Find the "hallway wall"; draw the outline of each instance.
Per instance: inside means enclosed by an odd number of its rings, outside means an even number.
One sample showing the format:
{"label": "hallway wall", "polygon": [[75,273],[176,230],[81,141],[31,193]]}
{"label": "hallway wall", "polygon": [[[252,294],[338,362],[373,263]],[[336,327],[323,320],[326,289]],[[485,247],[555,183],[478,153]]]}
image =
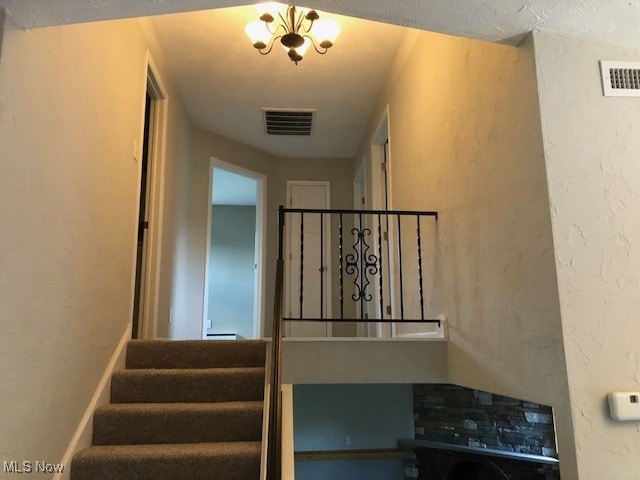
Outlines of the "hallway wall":
{"label": "hallway wall", "polygon": [[436,226],[422,235],[429,255],[425,286],[429,319],[443,312],[449,320],[448,358],[451,383],[550,405],[555,409],[563,479],[576,479],[574,446],[556,279],[532,41],[529,37],[517,48],[417,31],[406,38],[356,158],[371,158],[370,143],[387,103],[389,107],[392,205],[393,209],[436,210],[441,214]]}
{"label": "hallway wall", "polygon": [[[294,448],[295,452],[378,449],[396,449],[398,439],[414,438],[413,417],[413,385],[401,384],[319,384],[311,385],[299,384],[294,386]],[[322,479],[349,480],[368,480],[372,479],[401,480],[405,479],[403,460],[398,458],[384,459],[295,461],[295,471],[297,480],[318,480]]]}
{"label": "hallway wall", "polygon": [[[314,158],[294,159],[280,158],[211,132],[195,128],[192,132],[191,157],[188,162],[189,181],[188,209],[185,219],[186,223],[171,233],[180,242],[184,242],[186,250],[181,257],[186,269],[186,274],[175,296],[173,305],[174,317],[172,324],[166,323],[166,315],[161,315],[160,336],[177,339],[188,339],[201,338],[204,294],[205,260],[207,245],[207,219],[210,196],[208,179],[211,157],[265,175],[267,192],[267,228],[266,241],[265,336],[271,336],[275,272],[278,242],[277,215],[278,206],[286,203],[286,180],[323,180],[331,182],[331,205],[338,207],[345,205],[348,209],[352,205],[353,191],[351,168],[352,159],[330,159]],[[344,326],[337,331],[345,335],[352,335],[356,330],[351,326]]]}
{"label": "hallway wall", "polygon": [[638,98],[603,97],[598,60],[640,61],[640,49],[551,33],[536,33],[534,37],[542,122],[558,282],[574,424],[580,479],[614,478],[621,480],[637,479],[640,468],[639,422],[616,422],[610,419],[606,399],[608,392],[640,390],[640,299],[638,292],[640,260],[640,164],[637,159],[640,148],[640,107]]}
{"label": "hallway wall", "polygon": [[[0,65],[0,183],[0,344],[1,411],[5,413],[0,438],[0,459],[60,461],[131,315],[140,163],[133,160],[133,144],[141,136],[146,78],[145,50],[151,47],[154,58],[164,74],[162,57],[136,20],[22,31],[7,25]],[[171,97],[168,121],[167,176],[173,176],[188,153],[189,119],[170,80],[164,77]],[[172,204],[173,188],[167,184],[168,204]],[[164,217],[170,222],[174,216],[170,206]]]}

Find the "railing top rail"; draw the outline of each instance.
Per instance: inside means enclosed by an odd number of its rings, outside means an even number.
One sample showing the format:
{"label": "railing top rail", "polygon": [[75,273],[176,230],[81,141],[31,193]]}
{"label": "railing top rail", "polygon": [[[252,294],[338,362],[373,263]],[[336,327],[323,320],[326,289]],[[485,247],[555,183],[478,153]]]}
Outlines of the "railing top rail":
{"label": "railing top rail", "polygon": [[438,211],[416,211],[394,210],[366,210],[344,209],[314,209],[292,208],[282,208],[283,213],[300,213],[323,214],[355,214],[388,215],[400,215],[423,216],[431,216],[437,219],[438,215]]}

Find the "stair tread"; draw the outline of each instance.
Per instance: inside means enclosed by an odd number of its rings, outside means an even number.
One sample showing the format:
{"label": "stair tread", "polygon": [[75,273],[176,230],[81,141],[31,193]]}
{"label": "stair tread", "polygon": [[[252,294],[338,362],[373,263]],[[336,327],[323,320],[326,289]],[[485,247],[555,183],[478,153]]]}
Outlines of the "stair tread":
{"label": "stair tread", "polygon": [[264,400],[264,367],[244,367],[242,368],[185,369],[135,369],[121,370],[113,373],[111,383],[111,403],[215,403],[220,402]]}
{"label": "stair tread", "polygon": [[260,347],[266,344],[265,340],[256,339],[228,340],[181,340],[159,339],[153,340],[133,339],[129,341],[129,347],[137,347],[141,345],[167,347],[181,347],[192,348],[196,347],[217,349],[226,347],[235,348],[250,346]]}
{"label": "stair tread", "polygon": [[233,401],[228,402],[193,403],[183,402],[159,403],[130,403],[108,404],[100,406],[96,408],[96,414],[127,412],[147,412],[170,413],[177,412],[203,412],[216,411],[214,412],[226,411],[231,412],[241,410],[263,410],[263,401]]}
{"label": "stair tread", "polygon": [[217,404],[123,404],[102,406],[97,409],[94,416],[93,433],[93,445],[124,445],[167,444],[172,443],[181,444],[221,442],[256,441],[262,438],[263,402],[226,402]]}
{"label": "stair tread", "polygon": [[173,340],[132,340],[128,345],[126,362],[127,368],[196,368],[264,366],[266,353],[266,342],[262,340],[240,340],[226,341],[192,340],[179,341]]}
{"label": "stair tread", "polygon": [[73,458],[70,472],[71,480],[174,480],[180,478],[188,478],[192,480],[208,480],[215,478],[234,480],[258,479],[260,470],[261,442],[219,442],[215,443],[136,445],[121,445],[93,446],[80,451]]}
{"label": "stair tread", "polygon": [[169,376],[174,375],[213,376],[217,375],[224,376],[231,376],[244,373],[263,374],[266,367],[257,367],[224,367],[202,368],[130,368],[114,371],[113,375],[117,376],[136,375],[144,376],[157,375],[164,375]]}
{"label": "stair tread", "polygon": [[179,458],[236,455],[261,455],[261,442],[255,441],[253,442],[223,442],[180,444],[154,444],[132,445],[97,445],[86,448],[76,453],[73,459],[75,463],[91,461],[127,461],[141,459],[148,459],[172,457]]}

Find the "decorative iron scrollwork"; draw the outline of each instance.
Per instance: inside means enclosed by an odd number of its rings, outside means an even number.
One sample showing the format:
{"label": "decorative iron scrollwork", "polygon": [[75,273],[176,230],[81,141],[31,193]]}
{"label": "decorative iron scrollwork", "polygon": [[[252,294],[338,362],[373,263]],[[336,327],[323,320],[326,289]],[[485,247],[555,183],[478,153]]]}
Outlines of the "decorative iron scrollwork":
{"label": "decorative iron scrollwork", "polygon": [[345,256],[345,272],[350,275],[354,275],[353,281],[356,291],[352,296],[353,301],[363,301],[370,302],[373,298],[372,294],[366,291],[371,282],[368,277],[377,275],[379,271],[378,258],[375,254],[368,253],[370,246],[366,241],[366,237],[371,235],[371,230],[368,228],[359,229],[354,227],[351,231],[356,237],[356,241],[353,246],[354,253],[350,253]]}

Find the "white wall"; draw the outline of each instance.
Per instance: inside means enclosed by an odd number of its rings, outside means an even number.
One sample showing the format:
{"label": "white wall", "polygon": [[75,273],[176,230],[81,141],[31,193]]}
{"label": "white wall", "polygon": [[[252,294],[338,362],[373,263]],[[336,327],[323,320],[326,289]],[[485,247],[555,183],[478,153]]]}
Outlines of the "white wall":
{"label": "white wall", "polygon": [[254,316],[255,252],[256,206],[213,205],[212,210],[208,292],[208,317],[212,322],[212,326],[206,333],[227,333],[236,334],[244,338],[254,338]]}
{"label": "white wall", "polygon": [[[136,20],[23,31],[7,26],[0,66],[0,289],[1,361],[0,411],[5,412],[0,439],[0,455],[2,459],[59,461],[131,316],[139,174],[140,165],[133,160],[133,141],[141,138],[146,80],[145,52],[149,44]],[[169,136],[167,155],[172,165],[184,159],[183,140],[188,119],[174,90],[168,82],[172,99],[168,120]],[[152,52],[160,64],[160,52]]]}
{"label": "white wall", "polygon": [[575,478],[575,463],[549,211],[532,42],[529,38],[516,48],[422,32],[407,36],[356,158],[371,157],[369,142],[388,102],[390,115],[391,182],[393,209],[436,210],[441,214],[437,225],[424,239],[429,257],[427,272],[428,316],[445,313],[450,321],[448,353],[450,382],[549,405],[555,409],[563,479]]}
{"label": "white wall", "polygon": [[[295,451],[335,450],[396,448],[398,438],[413,438],[413,386],[409,384],[365,385],[294,385],[294,443]],[[401,459],[386,460],[314,461],[296,461],[296,479],[301,480],[312,480],[324,478],[351,480],[378,478],[404,480],[404,465]],[[346,437],[350,438],[350,445],[346,445]]]}
{"label": "white wall", "polygon": [[605,400],[607,392],[640,390],[640,298],[637,291],[640,277],[640,166],[638,159],[640,146],[640,98],[605,98],[602,94],[598,60],[640,61],[640,49],[548,33],[535,33],[535,49],[556,263],[580,479],[616,478],[620,480],[637,479],[640,468],[639,422],[619,423],[609,419]]}
{"label": "white wall", "polygon": [[449,383],[448,342],[444,340],[425,341],[424,339],[390,339],[348,338],[311,340],[307,339],[285,338],[283,345],[283,383],[291,384],[354,383]]}

